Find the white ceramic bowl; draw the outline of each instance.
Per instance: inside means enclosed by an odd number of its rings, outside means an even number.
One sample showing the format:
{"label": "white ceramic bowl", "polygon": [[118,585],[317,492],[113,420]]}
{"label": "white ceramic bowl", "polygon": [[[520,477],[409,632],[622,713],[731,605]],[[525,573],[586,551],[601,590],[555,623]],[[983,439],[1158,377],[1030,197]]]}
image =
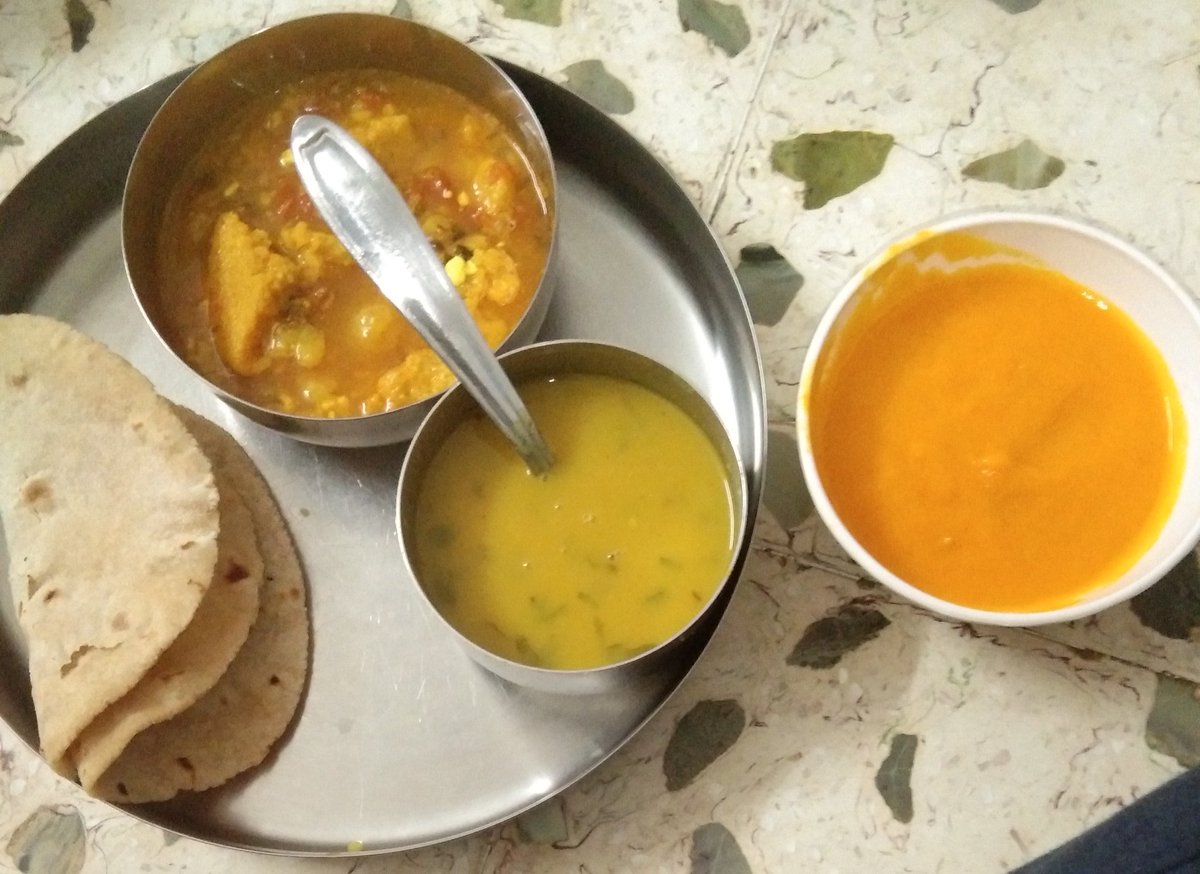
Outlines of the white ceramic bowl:
{"label": "white ceramic bowl", "polygon": [[[951,216],[924,227],[892,243],[846,281],[820,320],[804,360],[797,406],[797,429],[802,467],[816,510],[835,538],[868,575],[928,610],[959,620],[996,625],[1031,626],[1082,618],[1128,599],[1149,587],[1179,562],[1200,539],[1200,308],[1191,294],[1164,269],[1120,237],[1078,220],[1047,213],[988,210]],[[822,349],[856,303],[865,278],[911,245],[945,232],[963,232],[1032,254],[1049,268],[1095,290],[1125,312],[1158,348],[1175,382],[1187,423],[1188,434],[1180,491],[1158,538],[1123,575],[1066,607],[1034,612],[1000,612],[971,608],[936,597],[903,580],[880,563],[856,540],[833,508],[815,464],[809,430],[808,395]]]}

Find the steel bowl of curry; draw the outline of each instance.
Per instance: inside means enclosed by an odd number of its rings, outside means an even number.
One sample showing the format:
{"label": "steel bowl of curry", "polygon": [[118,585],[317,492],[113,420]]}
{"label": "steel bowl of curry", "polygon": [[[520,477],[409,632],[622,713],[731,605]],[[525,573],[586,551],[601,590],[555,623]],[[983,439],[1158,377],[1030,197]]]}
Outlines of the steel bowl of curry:
{"label": "steel bowl of curry", "polygon": [[734,584],[735,557],[747,524],[747,490],[737,453],[717,414],[697,390],[665,365],[629,349],[592,341],[561,340],[533,344],[500,358],[555,458],[547,474],[534,475],[461,385],[453,388],[439,401],[414,438],[403,467],[398,490],[397,526],[406,564],[429,610],[475,661],[503,679],[527,687],[557,693],[601,693],[664,666],[728,597]]}
{"label": "steel bowl of curry", "polygon": [[546,137],[529,103],[498,65],[448,36],[412,22],[384,15],[336,13],[292,20],[236,42],[190,72],[155,115],[135,154],[127,179],[122,214],[122,242],[128,276],[144,315],[166,346],[230,405],[253,420],[303,441],[336,446],[379,445],[407,440],[454,376],[390,304],[319,217],[294,167],[287,136],[299,114],[318,112],[343,126],[374,156],[406,199],[489,345],[502,351],[534,340],[544,318],[556,277],[555,168]]}
{"label": "steel bowl of curry", "polygon": [[817,510],[836,539],[868,574],[919,605],[951,618],[988,624],[1026,626],[1078,619],[1125,600],[1152,585],[1188,554],[1200,537],[1200,443],[1193,431],[1200,422],[1200,312],[1192,295],[1163,268],[1117,235],[1079,220],[1050,214],[990,210],[951,217],[923,229],[887,249],[845,283],[818,325],[802,371],[797,421],[802,466]]}

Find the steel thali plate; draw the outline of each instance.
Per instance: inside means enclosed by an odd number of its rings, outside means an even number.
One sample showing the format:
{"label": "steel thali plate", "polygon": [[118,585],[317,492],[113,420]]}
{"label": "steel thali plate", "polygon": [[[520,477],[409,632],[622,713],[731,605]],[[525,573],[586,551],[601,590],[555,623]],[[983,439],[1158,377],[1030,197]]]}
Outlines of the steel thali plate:
{"label": "steel thali plate", "polygon": [[[290,856],[405,850],[469,834],[517,815],[571,785],[618,749],[661,707],[690,671],[723,613],[723,603],[672,665],[611,696],[556,696],[507,685],[480,669],[428,619],[403,566],[394,525],[396,488],[405,446],[349,450],[304,445],[267,431],[226,408],[163,347],[144,323],[126,279],[120,249],[120,199],[124,179],[139,137],[182,74],[165,79],[104,111],[44,158],[0,204],[0,312],[31,311],[66,320],[127,358],[169,398],[197,410],[227,428],[255,459],[277,496],[303,559],[311,601],[313,662],[307,691],[293,727],[263,765],[220,789],[126,810],[136,817],[198,840]],[[542,120],[558,165],[562,256],[561,279],[541,336],[604,339],[633,348],[675,368],[709,399],[732,436],[746,472],[750,515],[734,578],[745,560],[762,486],[765,443],[764,389],[753,327],[729,263],[697,210],[665,169],[616,123],[568,91],[535,74],[505,65]],[[22,641],[6,590],[0,593],[0,717],[35,750],[37,737]],[[9,558],[0,537],[0,569]]]}

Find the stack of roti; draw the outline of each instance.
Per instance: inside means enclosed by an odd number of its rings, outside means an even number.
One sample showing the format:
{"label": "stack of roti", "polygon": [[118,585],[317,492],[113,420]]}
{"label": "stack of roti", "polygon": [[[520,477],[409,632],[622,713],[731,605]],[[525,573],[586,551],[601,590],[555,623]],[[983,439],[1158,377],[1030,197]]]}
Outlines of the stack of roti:
{"label": "stack of roti", "polygon": [[10,557],[9,586],[28,647],[30,680],[42,751],[49,764],[97,796],[123,804],[156,801],[217,786],[262,762],[293,719],[307,679],[310,627],[301,567],[279,509],[252,460],[223,428],[162,398],[132,366],[103,346],[62,323],[36,315],[0,315],[0,512]]}

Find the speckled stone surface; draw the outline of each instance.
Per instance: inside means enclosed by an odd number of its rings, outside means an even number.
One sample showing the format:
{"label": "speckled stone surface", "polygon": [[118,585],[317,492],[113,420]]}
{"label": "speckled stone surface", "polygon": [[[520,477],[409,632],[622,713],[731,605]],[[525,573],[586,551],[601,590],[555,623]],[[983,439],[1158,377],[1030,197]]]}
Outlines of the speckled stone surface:
{"label": "speckled stone surface", "polygon": [[[889,240],[939,214],[977,206],[1024,205],[1079,214],[1134,240],[1194,289],[1200,288],[1200,162],[1200,8],[1177,0],[1107,3],[1090,0],[793,0],[556,2],[464,0],[332,4],[297,0],[232,0],[222,5],[143,0],[0,0],[0,196],[6,193],[58,142],[111,103],[265,25],[316,11],[357,9],[412,17],[576,89],[617,119],[675,173],[738,266],[757,325],[767,385],[770,431],[766,494],[749,562],[726,619],[688,681],[645,728],[592,775],[518,820],[446,845],[389,856],[296,860],[243,853],[168,834],[95,801],[56,776],[6,728],[0,727],[0,869],[51,874],[193,871],[459,872],[1001,872],[1053,847],[1199,761],[1200,573],[1194,555],[1144,597],[1087,621],[1023,632],[966,626],[929,615],[861,577],[813,515],[803,487],[792,434],[799,370],[813,324],[841,281]],[[855,131],[889,143],[881,167],[835,197],[772,161],[775,145],[800,135]],[[1024,144],[1027,173],[995,177],[993,156]]]}

